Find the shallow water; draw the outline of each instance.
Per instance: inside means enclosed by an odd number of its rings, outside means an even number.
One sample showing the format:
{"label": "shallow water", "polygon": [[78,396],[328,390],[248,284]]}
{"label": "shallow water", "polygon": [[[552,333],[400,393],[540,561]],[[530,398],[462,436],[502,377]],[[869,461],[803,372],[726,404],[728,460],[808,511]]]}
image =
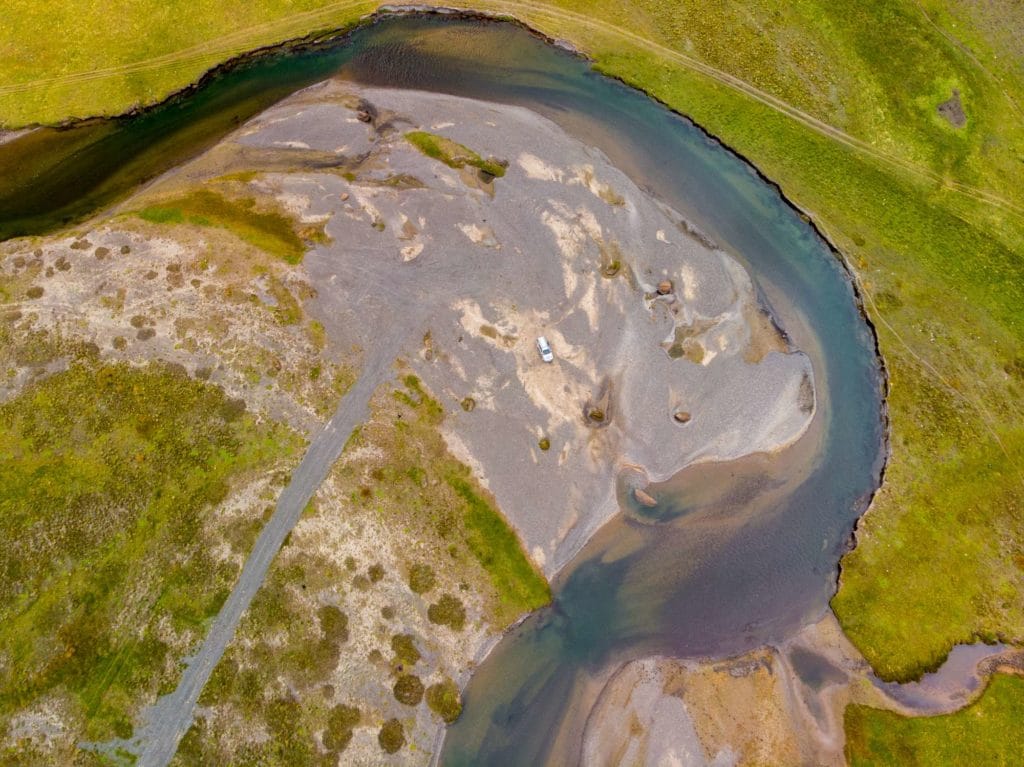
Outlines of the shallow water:
{"label": "shallow water", "polygon": [[1015,656],[1020,657],[1021,653],[1001,644],[990,645],[980,644],[954,646],[942,667],[933,672],[926,674],[918,681],[906,683],[883,682],[872,675],[872,683],[900,704],[921,714],[947,713],[959,709],[970,701],[987,676],[986,661],[1003,656],[1010,657]]}
{"label": "shallow water", "polygon": [[882,462],[881,378],[872,334],[857,309],[850,280],[826,244],[749,166],[685,121],[638,92],[590,71],[586,63],[509,24],[406,16],[355,32],[348,42],[252,62],[213,79],[205,89],[132,120],[99,123],[70,134],[43,132],[0,146],[0,168],[33,167],[25,181],[0,173],[0,234],[48,229],[68,217],[80,216],[215,142],[235,125],[290,92],[334,73],[366,84],[430,90],[521,105],[541,113],[603,151],[634,180],[686,216],[747,265],[759,289],[797,345],[812,357],[819,406],[809,435],[778,455],[693,467],[652,489],[660,504],[652,511],[630,508],[599,531],[555,581],[555,601],[509,633],[476,672],[467,690],[464,714],[448,732],[441,761],[447,764],[567,764],[577,762],[583,723],[596,689],[616,663],[653,654],[720,657],[784,639],[823,611],[834,590],[837,563],[878,480]]}

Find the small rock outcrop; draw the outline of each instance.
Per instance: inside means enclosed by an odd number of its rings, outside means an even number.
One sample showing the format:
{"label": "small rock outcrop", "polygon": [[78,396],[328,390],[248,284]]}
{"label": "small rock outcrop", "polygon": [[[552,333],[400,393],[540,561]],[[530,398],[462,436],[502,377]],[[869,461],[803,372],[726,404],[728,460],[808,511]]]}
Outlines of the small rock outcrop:
{"label": "small rock outcrop", "polygon": [[634,488],[633,493],[634,497],[638,503],[649,508],[657,506],[657,500],[651,495],[641,488]]}

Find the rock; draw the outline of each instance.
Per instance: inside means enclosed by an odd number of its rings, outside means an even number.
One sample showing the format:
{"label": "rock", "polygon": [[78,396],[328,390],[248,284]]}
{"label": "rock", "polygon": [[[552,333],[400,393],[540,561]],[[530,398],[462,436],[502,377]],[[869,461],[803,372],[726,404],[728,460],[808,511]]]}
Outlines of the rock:
{"label": "rock", "polygon": [[657,287],[657,293],[660,295],[667,295],[671,293],[673,289],[673,285],[671,281],[668,280],[660,281]]}
{"label": "rock", "polygon": [[676,411],[673,415],[673,419],[678,423],[683,424],[688,423],[691,419],[691,415],[689,412],[680,410],[681,411]]}
{"label": "rock", "polygon": [[340,196],[340,200],[344,202],[348,200],[350,196],[348,192],[343,192]]}
{"label": "rock", "polygon": [[657,504],[657,500],[643,489],[634,487],[633,494],[637,502],[646,507],[655,507]]}

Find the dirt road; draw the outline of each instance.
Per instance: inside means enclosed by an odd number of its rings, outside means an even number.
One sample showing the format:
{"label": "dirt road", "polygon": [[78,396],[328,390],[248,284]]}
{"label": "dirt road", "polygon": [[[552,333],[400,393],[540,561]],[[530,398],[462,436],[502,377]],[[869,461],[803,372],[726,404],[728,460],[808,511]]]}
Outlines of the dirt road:
{"label": "dirt road", "polygon": [[411,326],[408,321],[391,327],[368,352],[360,377],[343,399],[334,415],[312,441],[306,454],[279,498],[275,511],[260,534],[232,592],[224,604],[199,650],[190,660],[175,691],[159,699],[145,714],[145,722],[134,744],[140,767],[160,767],[171,762],[181,738],[191,725],[200,694],[231,640],[241,619],[264,580],[273,559],[342,451],[355,427],[366,420],[369,414],[369,401],[376,388],[390,376],[392,365]]}

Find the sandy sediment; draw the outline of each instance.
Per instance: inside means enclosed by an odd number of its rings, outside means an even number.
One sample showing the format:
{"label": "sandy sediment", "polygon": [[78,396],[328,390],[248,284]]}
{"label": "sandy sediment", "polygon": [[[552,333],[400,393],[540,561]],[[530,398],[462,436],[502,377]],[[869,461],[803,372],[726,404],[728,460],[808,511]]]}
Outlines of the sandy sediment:
{"label": "sandy sediment", "polygon": [[[345,172],[267,173],[252,183],[311,219],[324,219],[332,242],[318,247],[304,262],[319,297],[310,305],[332,337],[365,347],[382,325],[403,321],[413,304],[429,319],[409,331],[425,339],[414,368],[447,407],[446,433],[451,449],[478,473],[545,572],[553,575],[616,510],[614,477],[624,465],[642,466],[652,480],[664,479],[689,464],[777,450],[802,435],[814,410],[811,362],[788,345],[759,306],[748,274],[733,258],[692,234],[679,215],[648,197],[597,151],[575,140],[545,119],[524,109],[420,92],[358,88],[348,83],[328,82],[302,92],[267,112],[238,133],[219,170],[257,158],[321,163],[330,152]],[[424,156],[402,137],[413,128],[439,134],[508,164],[505,176],[492,180]],[[556,360],[543,364],[533,344],[540,334],[550,339]],[[368,125],[357,118],[359,108],[376,116]],[[655,292],[663,280],[673,285],[667,296]],[[680,410],[691,416],[685,425],[672,418]]]}
{"label": "sandy sediment", "polygon": [[831,611],[778,646],[766,646],[733,658],[714,660],[681,660],[659,657],[628,661],[610,675],[590,712],[584,734],[584,765],[638,764],[737,765],[786,764],[845,765],[843,715],[846,705],[857,703],[896,711],[905,715],[948,712],[966,705],[984,688],[979,678],[998,670],[1013,669],[1021,653],[1007,648],[975,646],[957,647],[958,655],[934,676],[912,685],[885,685],[875,679],[869,665],[843,633]]}

